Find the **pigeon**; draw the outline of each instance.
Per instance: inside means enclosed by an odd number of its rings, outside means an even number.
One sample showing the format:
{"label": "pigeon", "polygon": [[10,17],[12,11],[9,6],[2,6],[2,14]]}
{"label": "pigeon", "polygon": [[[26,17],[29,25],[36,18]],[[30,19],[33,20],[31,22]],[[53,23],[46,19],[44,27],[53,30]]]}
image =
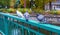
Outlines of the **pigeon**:
{"label": "pigeon", "polygon": [[37,18],[41,23],[43,21],[44,17],[44,15],[40,14],[39,15],[38,13]]}
{"label": "pigeon", "polygon": [[24,18],[23,14],[17,10],[16,13],[18,16],[19,17]]}
{"label": "pigeon", "polygon": [[26,20],[27,22],[28,20],[30,16],[30,15],[27,11],[26,13],[25,11],[24,16]]}

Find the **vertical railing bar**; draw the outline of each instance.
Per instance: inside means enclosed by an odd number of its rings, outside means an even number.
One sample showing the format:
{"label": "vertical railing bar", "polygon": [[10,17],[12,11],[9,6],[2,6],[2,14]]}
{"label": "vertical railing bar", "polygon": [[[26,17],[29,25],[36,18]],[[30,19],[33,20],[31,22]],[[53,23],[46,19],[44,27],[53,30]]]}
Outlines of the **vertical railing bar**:
{"label": "vertical railing bar", "polygon": [[30,35],[30,31],[28,29],[28,35]]}
{"label": "vertical railing bar", "polygon": [[40,32],[40,28],[38,28],[39,34]]}
{"label": "vertical railing bar", "polygon": [[[18,29],[18,25],[16,25],[17,27],[16,28],[17,30],[20,30]],[[18,31],[17,31],[18,32]],[[19,33],[18,33],[19,34]]]}
{"label": "vertical railing bar", "polygon": [[52,32],[50,32],[50,35],[52,35]]}
{"label": "vertical railing bar", "polygon": [[35,35],[40,35],[36,33],[35,33]]}
{"label": "vertical railing bar", "polygon": [[24,35],[24,28],[22,26],[22,35]]}
{"label": "vertical railing bar", "polygon": [[8,17],[4,16],[4,21],[5,25],[4,23],[5,27],[5,34],[8,35],[8,26],[7,21]]}
{"label": "vertical railing bar", "polygon": [[35,35],[34,32],[33,35]]}

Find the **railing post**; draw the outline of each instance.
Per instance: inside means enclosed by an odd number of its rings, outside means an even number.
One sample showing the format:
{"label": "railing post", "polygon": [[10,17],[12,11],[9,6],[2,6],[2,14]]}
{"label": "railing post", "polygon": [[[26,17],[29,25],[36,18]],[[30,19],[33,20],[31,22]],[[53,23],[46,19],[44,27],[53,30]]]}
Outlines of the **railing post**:
{"label": "railing post", "polygon": [[22,26],[22,35],[24,35],[24,28]]}
{"label": "railing post", "polygon": [[8,17],[6,16],[4,16],[4,24],[5,28],[4,26],[5,30],[5,34],[8,35],[8,22],[7,24],[8,20]]}
{"label": "railing post", "polygon": [[50,35],[52,35],[52,32],[50,32]]}
{"label": "railing post", "polygon": [[28,35],[30,35],[30,31],[28,29]]}

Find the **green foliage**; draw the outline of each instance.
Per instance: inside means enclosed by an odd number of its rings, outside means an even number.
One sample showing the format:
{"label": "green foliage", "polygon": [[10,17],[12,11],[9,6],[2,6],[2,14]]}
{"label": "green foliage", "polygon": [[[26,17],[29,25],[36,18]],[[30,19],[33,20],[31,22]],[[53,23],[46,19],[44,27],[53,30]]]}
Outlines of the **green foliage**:
{"label": "green foliage", "polygon": [[55,15],[60,15],[60,11],[58,10],[52,10],[48,13]]}
{"label": "green foliage", "polygon": [[19,11],[23,13],[25,13],[27,10],[30,14],[31,13],[30,9],[26,8],[20,8]]}
{"label": "green foliage", "polygon": [[6,11],[7,13],[11,13],[13,11],[11,9],[7,9]]}
{"label": "green foliage", "polygon": [[9,13],[13,13],[14,11],[14,9],[2,9],[2,12]]}
{"label": "green foliage", "polygon": [[50,10],[50,14],[55,14],[56,16],[57,12],[56,10],[52,10],[51,12]]}
{"label": "green foliage", "polygon": [[1,4],[5,6],[6,5],[10,5],[10,0],[0,0],[0,4]]}
{"label": "green foliage", "polygon": [[2,10],[4,9],[0,9],[0,12],[4,11]]}
{"label": "green foliage", "polygon": [[32,10],[36,13],[45,13],[43,12],[45,11],[40,8],[33,8]]}
{"label": "green foliage", "polygon": [[54,0],[35,0],[35,3],[37,7],[42,9],[43,11],[45,7],[44,6],[50,2],[56,1]]}

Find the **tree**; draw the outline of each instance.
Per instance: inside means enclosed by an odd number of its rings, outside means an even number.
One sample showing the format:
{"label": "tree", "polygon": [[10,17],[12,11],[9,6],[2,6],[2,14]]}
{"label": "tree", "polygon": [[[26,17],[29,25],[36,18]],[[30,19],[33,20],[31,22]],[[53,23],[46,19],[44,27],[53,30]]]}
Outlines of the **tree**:
{"label": "tree", "polygon": [[47,5],[48,1],[46,0],[35,0],[36,9],[37,8],[39,8],[44,10],[45,6],[46,3]]}
{"label": "tree", "polygon": [[20,0],[21,6],[25,5],[24,4],[24,0]]}
{"label": "tree", "polygon": [[[45,9],[45,5],[49,3],[50,11],[51,9],[51,4],[53,1],[57,1],[55,0],[35,0],[34,3],[37,9],[38,8],[45,10],[43,9]],[[30,6],[30,1],[28,0],[26,0],[26,7],[29,8]],[[24,6],[24,0],[20,0],[22,6]]]}
{"label": "tree", "polygon": [[36,7],[40,8],[44,10],[45,9],[45,5],[49,3],[50,11],[51,9],[51,4],[53,1],[57,1],[55,0],[35,0]]}
{"label": "tree", "polygon": [[10,4],[10,0],[0,0],[0,4],[2,4],[3,6],[7,6],[5,5],[9,6]]}

